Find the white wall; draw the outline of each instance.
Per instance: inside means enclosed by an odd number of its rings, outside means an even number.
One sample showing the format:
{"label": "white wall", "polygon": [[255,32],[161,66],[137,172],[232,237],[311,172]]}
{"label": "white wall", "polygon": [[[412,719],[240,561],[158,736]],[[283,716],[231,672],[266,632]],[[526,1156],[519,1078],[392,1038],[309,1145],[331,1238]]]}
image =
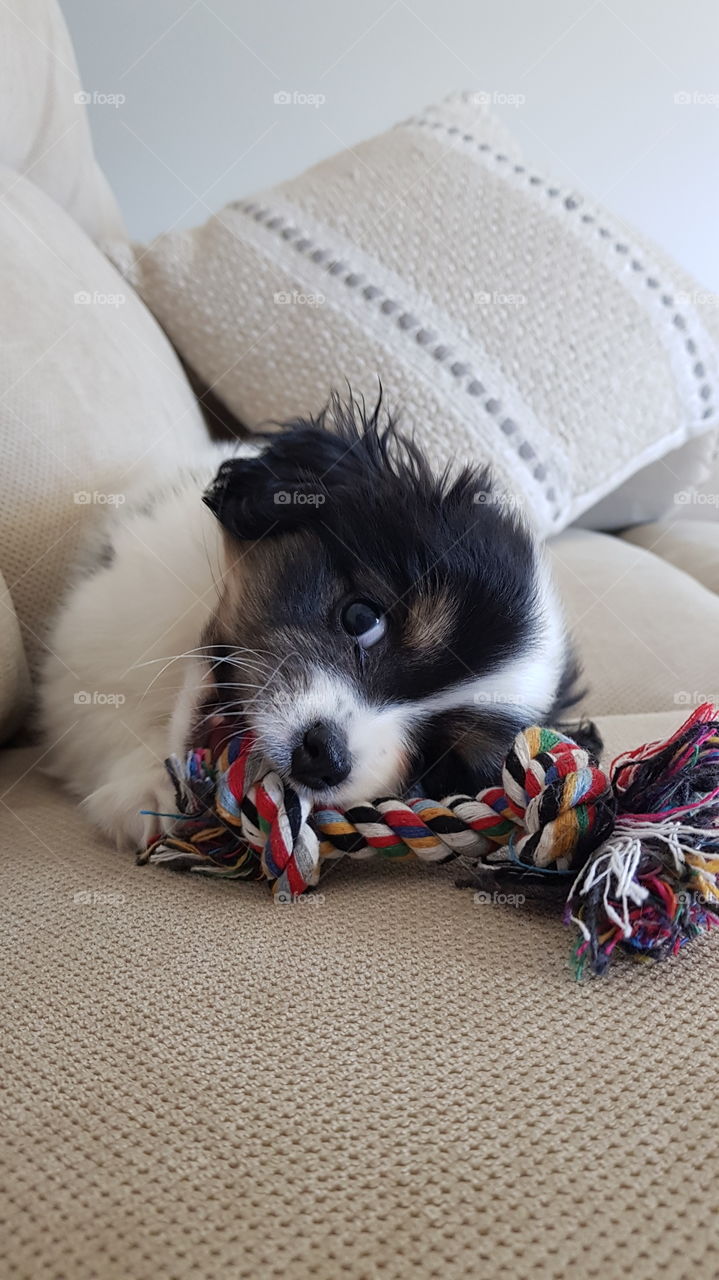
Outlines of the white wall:
{"label": "white wall", "polygon": [[[267,185],[400,119],[455,88],[480,88],[501,95],[523,95],[522,105],[497,105],[538,167],[594,194],[665,246],[710,289],[719,291],[719,6],[715,0],[420,0],[117,0],[62,0],[87,91],[126,96],[120,108],[97,102],[89,108],[99,157],[113,185],[135,238],[144,239],[165,228],[197,223],[226,201]],[[280,105],[273,98],[280,90],[325,96],[323,105]],[[677,92],[691,101],[675,102]]]}

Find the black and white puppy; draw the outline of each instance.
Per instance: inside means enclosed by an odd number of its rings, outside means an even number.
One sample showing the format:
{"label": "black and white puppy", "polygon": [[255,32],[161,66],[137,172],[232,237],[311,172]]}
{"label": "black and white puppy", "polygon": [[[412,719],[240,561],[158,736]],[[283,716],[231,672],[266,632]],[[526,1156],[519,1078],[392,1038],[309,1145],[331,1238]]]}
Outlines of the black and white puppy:
{"label": "black and white puppy", "polygon": [[268,759],[282,776],[321,801],[343,805],[416,786],[437,798],[452,791],[475,791],[497,779],[500,763],[518,729],[534,722],[556,722],[568,704],[575,672],[544,554],[515,509],[497,498],[487,471],[468,468],[438,477],[378,404],[373,414],[334,398],[332,432],[322,419],[292,423],[285,431],[240,446],[208,445],[204,455],[118,508],[96,535],[94,565],[77,577],[51,633],[41,692],[41,713],[52,772],[81,798],[90,820],[123,845],[140,846],[158,821],[139,814],[142,809],[173,813],[173,799],[162,761],[202,742],[211,719],[220,714],[233,728],[252,727]]}

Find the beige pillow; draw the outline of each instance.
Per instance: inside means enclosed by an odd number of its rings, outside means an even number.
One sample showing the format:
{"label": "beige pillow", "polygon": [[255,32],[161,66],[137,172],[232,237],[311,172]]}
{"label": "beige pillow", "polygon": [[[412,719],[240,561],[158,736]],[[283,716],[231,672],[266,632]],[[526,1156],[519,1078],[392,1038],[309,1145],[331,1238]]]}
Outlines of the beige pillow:
{"label": "beige pillow", "polygon": [[250,426],[321,407],[330,389],[349,379],[355,392],[374,398],[378,379],[436,462],[491,459],[506,489],[518,492],[542,532],[558,531],[643,466],[714,426],[718,360],[714,336],[691,303],[693,284],[652,246],[586,199],[533,171],[475,95],[463,94],[254,198],[238,200],[198,229],[163,234],[125,268],[185,359]]}
{"label": "beige pillow", "polygon": [[[623,533],[623,538],[654,553],[658,557],[689,574],[714,594],[719,594],[719,522],[708,520],[679,520],[642,524]],[[719,662],[717,668],[717,684],[719,687]],[[719,640],[716,634],[714,638],[719,648]],[[715,502],[719,498],[719,494],[714,494]],[[716,507],[710,508],[716,513]]]}
{"label": "beige pillow", "polygon": [[618,537],[572,528],[549,543],[549,552],[560,594],[583,667],[587,696],[580,709],[592,717],[675,710],[677,726],[688,710],[706,700],[719,702],[719,667],[717,663],[717,637],[719,633],[719,599],[695,577],[645,549]]}
{"label": "beige pillow", "polygon": [[123,224],[110,188],[94,157],[85,104],[90,95],[83,91],[71,41],[57,0],[2,0],[0,7],[0,162],[26,177],[56,200],[95,241],[112,236],[125,239]]}
{"label": "beige pillow", "polygon": [[20,628],[11,597],[4,580],[0,574],[0,742],[4,741],[18,726],[22,715],[29,705],[30,691],[29,675]]}
{"label": "beige pillow", "polygon": [[[656,461],[633,475],[594,506],[580,516],[576,523],[583,528],[606,531],[620,531],[630,525],[647,523],[677,513],[677,498],[681,504],[683,495],[690,494],[709,480],[716,459],[717,433],[716,429],[705,434],[693,437],[680,447],[672,450]],[[703,513],[716,515],[716,509],[705,506],[695,508]]]}
{"label": "beige pillow", "polygon": [[30,663],[34,665],[41,650],[45,619],[58,602],[87,521],[110,502],[121,502],[129,483],[151,467],[161,469],[180,452],[207,438],[201,416],[174,352],[149,312],[85,234],[48,196],[9,170],[0,168],[0,439],[0,567],[16,611]]}

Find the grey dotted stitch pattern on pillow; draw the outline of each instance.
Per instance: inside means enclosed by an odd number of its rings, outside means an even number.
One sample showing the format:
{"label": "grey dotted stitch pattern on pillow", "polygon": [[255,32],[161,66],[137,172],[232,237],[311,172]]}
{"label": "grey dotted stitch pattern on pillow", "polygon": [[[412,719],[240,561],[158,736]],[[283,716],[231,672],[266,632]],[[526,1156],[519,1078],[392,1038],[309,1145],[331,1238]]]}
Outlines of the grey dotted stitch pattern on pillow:
{"label": "grey dotted stitch pattern on pillow", "polygon": [[250,200],[233,201],[229,207],[248,216],[278,235],[332,277],[341,277],[348,288],[357,289],[368,303],[376,303],[380,312],[402,332],[413,339],[429,357],[443,366],[462,386],[467,395],[480,399],[486,413],[493,419],[503,435],[511,440],[518,456],[542,490],[550,508],[552,519],[558,521],[562,514],[555,487],[551,480],[549,465],[538,457],[535,447],[525,438],[516,419],[504,415],[501,399],[490,393],[479,376],[466,361],[452,360],[453,352],[449,345],[439,340],[439,335],[414,315],[404,309],[400,301],[386,295],[383,289],[369,282],[364,274],[351,269],[347,262],[336,258],[333,251],[319,247],[297,227],[288,223],[286,218],[269,207]]}
{"label": "grey dotted stitch pattern on pillow", "polygon": [[473,134],[464,132],[460,127],[424,117],[417,117],[406,121],[405,125],[422,127],[442,132],[454,140],[460,140],[500,165],[510,165],[512,172],[523,179],[533,188],[542,188],[548,197],[559,202],[567,214],[577,214],[585,225],[594,228],[598,237],[606,241],[612,240],[616,254],[628,257],[632,271],[643,275],[647,287],[659,301],[659,305],[672,312],[672,322],[683,337],[683,345],[692,375],[698,386],[698,394],[704,405],[701,416],[705,422],[714,415],[716,398],[708,379],[704,363],[697,358],[698,348],[696,340],[691,334],[688,319],[678,308],[673,294],[665,290],[657,277],[647,270],[640,258],[634,254],[629,244],[620,238],[596,215],[588,212],[579,213],[583,201],[577,194],[550,183],[521,163],[513,163],[505,153],[494,151],[490,144],[483,142]]}

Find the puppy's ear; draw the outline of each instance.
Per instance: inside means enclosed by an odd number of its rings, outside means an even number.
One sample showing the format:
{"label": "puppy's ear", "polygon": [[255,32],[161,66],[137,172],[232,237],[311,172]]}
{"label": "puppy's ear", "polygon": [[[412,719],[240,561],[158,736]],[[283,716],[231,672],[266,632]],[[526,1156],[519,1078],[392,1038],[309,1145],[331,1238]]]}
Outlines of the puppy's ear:
{"label": "puppy's ear", "polygon": [[331,488],[340,483],[342,478],[340,465],[348,447],[341,439],[317,426],[298,423],[283,433],[271,437],[263,453],[255,457],[236,457],[223,462],[213,482],[203,496],[203,500],[228,532],[240,540],[253,540],[310,525],[321,513]]}

